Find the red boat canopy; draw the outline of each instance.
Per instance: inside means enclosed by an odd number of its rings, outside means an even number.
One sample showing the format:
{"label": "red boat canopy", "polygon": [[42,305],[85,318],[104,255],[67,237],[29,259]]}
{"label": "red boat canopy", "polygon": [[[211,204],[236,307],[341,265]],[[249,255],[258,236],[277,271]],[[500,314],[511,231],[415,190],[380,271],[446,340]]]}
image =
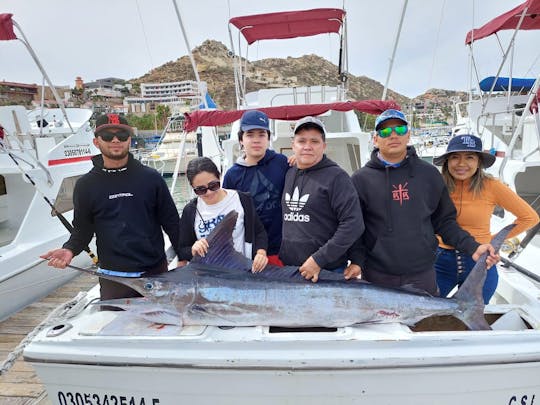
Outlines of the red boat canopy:
{"label": "red boat canopy", "polygon": [[465,44],[469,44],[474,41],[487,37],[501,30],[510,29],[516,29],[524,10],[527,9],[525,16],[520,27],[521,30],[529,30],[540,29],[540,0],[527,0],[527,1],[511,10],[497,17],[479,28],[472,30],[467,33]]}
{"label": "red boat canopy", "polygon": [[229,23],[238,28],[245,38],[249,45],[258,40],[267,39],[283,39],[310,36],[326,33],[338,33],[345,17],[346,12],[342,9],[324,8],[298,11],[272,13],[244,16],[237,17],[230,19]]}
{"label": "red boat canopy", "polygon": [[[265,112],[269,118],[274,119],[295,121],[306,116],[316,116],[331,110],[338,111],[347,111],[354,110],[371,114],[379,114],[388,109],[400,109],[399,105],[393,101],[368,100],[356,101],[339,102],[323,104],[296,105],[259,108],[257,110]],[[220,111],[220,110],[198,110],[191,113],[185,113],[184,130],[187,132],[195,131],[199,126],[217,126],[229,124],[241,118],[245,110]]]}

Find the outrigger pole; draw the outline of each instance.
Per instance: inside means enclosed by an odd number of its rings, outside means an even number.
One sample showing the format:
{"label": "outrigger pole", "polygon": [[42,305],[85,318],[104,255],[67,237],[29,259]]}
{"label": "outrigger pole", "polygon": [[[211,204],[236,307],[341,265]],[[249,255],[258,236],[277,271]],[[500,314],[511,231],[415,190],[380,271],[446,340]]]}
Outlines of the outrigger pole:
{"label": "outrigger pole", "polygon": [[[55,214],[70,234],[73,233],[74,229],[71,223],[58,211],[54,205],[45,194],[41,191],[32,178],[20,165],[16,158],[9,150],[0,139],[0,146],[9,156],[13,161],[24,176],[33,186],[36,190],[42,197],[52,210],[53,214]],[[98,264],[98,259],[87,245],[83,250],[87,253],[92,260],[94,264]]]}
{"label": "outrigger pole", "polygon": [[[53,94],[58,105],[61,110],[66,121],[73,135],[75,133],[68,118],[63,102],[48,75],[42,65],[33,49],[30,45],[21,28],[18,23],[17,23],[11,18],[11,14],[5,14],[2,16],[7,16],[10,18],[3,18],[0,23],[4,26],[0,28],[4,30],[11,28],[8,26],[10,22],[12,25],[11,29],[12,37],[8,39],[17,39],[24,44],[27,49],[34,60],[37,66],[41,72],[44,78],[48,84]],[[15,27],[17,28],[22,38],[18,38],[13,32],[12,27]]]}

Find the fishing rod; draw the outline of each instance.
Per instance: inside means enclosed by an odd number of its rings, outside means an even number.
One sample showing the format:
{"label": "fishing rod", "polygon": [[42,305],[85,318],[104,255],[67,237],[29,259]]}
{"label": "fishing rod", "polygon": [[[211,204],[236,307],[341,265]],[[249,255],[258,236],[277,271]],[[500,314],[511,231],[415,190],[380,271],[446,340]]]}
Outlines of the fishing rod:
{"label": "fishing rod", "polygon": [[[53,212],[68,231],[71,235],[73,233],[74,229],[71,223],[58,211],[54,205],[45,194],[41,191],[32,178],[20,165],[16,158],[9,150],[0,139],[0,145],[13,161],[21,172],[29,182],[33,185],[36,190],[43,198],[48,205],[49,205]],[[87,253],[92,260],[94,264],[98,264],[98,259],[96,255],[92,252],[87,245],[83,250]]]}
{"label": "fishing rod", "polygon": [[528,270],[521,266],[516,264],[509,260],[503,257],[501,257],[501,261],[503,262],[502,266],[505,267],[511,267],[521,273],[537,282],[540,282],[540,276]]}
{"label": "fishing rod", "polygon": [[147,272],[126,272],[114,270],[104,269],[98,266],[97,270],[92,270],[72,265],[66,265],[66,267],[96,276],[106,278],[107,276],[111,276],[125,278],[140,278],[145,276]]}

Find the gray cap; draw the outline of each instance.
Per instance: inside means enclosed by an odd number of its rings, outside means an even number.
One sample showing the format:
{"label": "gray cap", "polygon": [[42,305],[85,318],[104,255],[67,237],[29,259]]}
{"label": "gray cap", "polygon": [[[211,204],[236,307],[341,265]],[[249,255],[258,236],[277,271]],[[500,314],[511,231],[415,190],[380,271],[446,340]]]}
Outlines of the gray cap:
{"label": "gray cap", "polygon": [[308,125],[313,126],[315,126],[319,128],[323,137],[323,140],[325,140],[326,132],[324,125],[321,120],[311,116],[307,116],[296,122],[293,133],[296,135],[299,130]]}

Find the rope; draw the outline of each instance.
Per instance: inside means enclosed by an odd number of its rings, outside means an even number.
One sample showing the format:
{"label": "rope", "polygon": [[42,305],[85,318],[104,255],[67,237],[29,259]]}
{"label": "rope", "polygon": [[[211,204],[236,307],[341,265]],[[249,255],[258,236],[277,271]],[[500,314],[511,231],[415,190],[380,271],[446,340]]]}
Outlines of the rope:
{"label": "rope", "polygon": [[428,89],[431,88],[432,78],[433,80],[433,74],[435,67],[437,52],[439,41],[442,24],[444,15],[444,12],[446,0],[444,0],[441,7],[441,10],[439,19],[439,23],[437,31],[435,43],[433,51],[432,63],[428,81]]}
{"label": "rope", "polygon": [[21,355],[26,347],[38,333],[39,333],[44,329],[56,323],[72,318],[80,313],[88,304],[82,300],[87,296],[87,292],[79,292],[76,297],[66,302],[61,304],[50,313],[47,318],[43,321],[21,341],[11,353],[10,352],[0,367],[0,376],[7,373]]}
{"label": "rope", "polygon": [[144,24],[139,4],[140,3],[136,0],[135,2],[139,19],[141,25],[142,31],[144,37],[146,50],[149,58],[150,65],[150,69],[153,69],[154,67],[151,50],[149,46],[147,35]]}

